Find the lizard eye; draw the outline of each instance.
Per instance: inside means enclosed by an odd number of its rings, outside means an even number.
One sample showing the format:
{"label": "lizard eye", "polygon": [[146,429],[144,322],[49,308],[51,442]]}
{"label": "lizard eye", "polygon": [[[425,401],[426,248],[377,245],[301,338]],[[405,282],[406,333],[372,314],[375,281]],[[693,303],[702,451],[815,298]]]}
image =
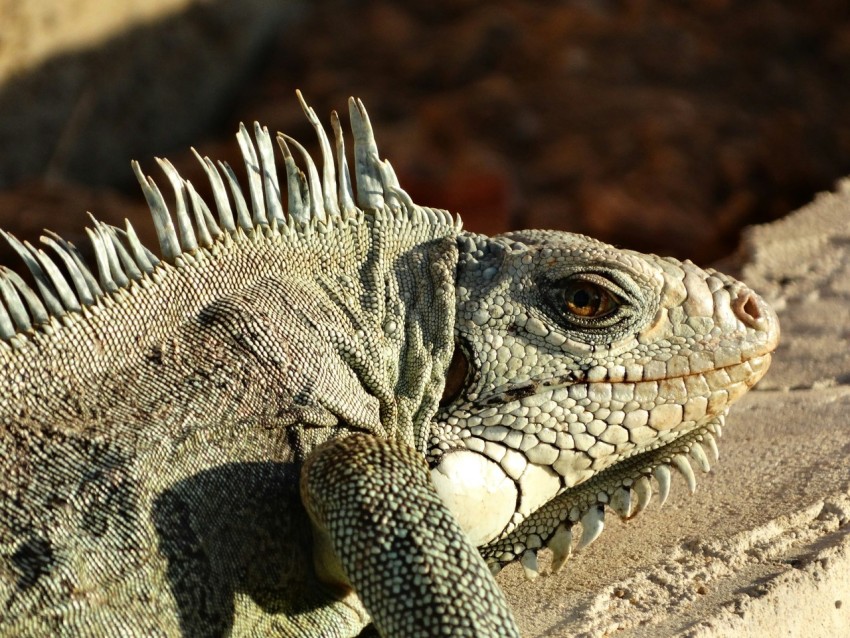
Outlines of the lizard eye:
{"label": "lizard eye", "polygon": [[616,324],[629,313],[628,295],[622,288],[609,278],[597,273],[583,272],[573,274],[547,285],[545,294],[553,310],[565,321],[572,326],[584,330],[600,329]]}
{"label": "lizard eye", "polygon": [[616,310],[619,305],[619,300],[609,291],[594,282],[580,279],[566,281],[562,291],[563,297],[563,307],[569,313],[581,319],[594,319],[604,317]]}

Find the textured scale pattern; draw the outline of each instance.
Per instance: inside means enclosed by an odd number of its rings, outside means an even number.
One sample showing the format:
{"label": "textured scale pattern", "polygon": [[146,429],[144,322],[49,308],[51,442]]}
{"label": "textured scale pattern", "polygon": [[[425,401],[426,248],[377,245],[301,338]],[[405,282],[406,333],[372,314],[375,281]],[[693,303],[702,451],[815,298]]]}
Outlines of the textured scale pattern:
{"label": "textured scale pattern", "polygon": [[[765,374],[779,332],[774,313],[749,289],[728,276],[684,262],[620,250],[586,238],[566,240],[562,232],[524,231],[491,238],[463,237],[458,273],[456,337],[474,369],[463,393],[436,416],[429,448],[436,486],[495,570],[519,558],[531,578],[537,575],[537,550],[546,545],[555,550],[555,566],[561,566],[571,552],[573,527],[581,522],[580,548],[599,536],[607,506],[626,519],[645,508],[653,491],[649,479],[656,478],[662,503],[670,489],[670,466],[682,474],[693,492],[696,484],[689,457],[704,471],[711,469],[703,444],[713,454],[727,408]],[[577,284],[600,283],[619,301],[616,314],[594,321],[564,315],[560,294]],[[485,517],[475,504],[477,490],[463,486],[468,475],[487,476],[486,488],[495,498]],[[632,491],[637,498],[632,512]]]}
{"label": "textured scale pattern", "polygon": [[684,262],[621,250],[582,236],[550,231],[522,231],[490,238],[463,231],[458,217],[413,203],[378,150],[366,111],[358,100],[348,101],[353,145],[350,168],[339,116],[331,115],[332,139],[299,94],[303,111],[316,132],[321,167],[298,141],[255,124],[236,133],[245,170],[196,155],[213,193],[209,201],[166,160],[156,160],[168,186],[167,194],[133,162],[159,240],[159,256],[140,242],[131,224],[116,229],[93,218],[88,232],[97,262],[89,267],[73,245],[47,230],[38,247],[2,232],[34,282],[0,266],[0,636],[235,635],[354,637],[371,624],[382,636],[519,636],[493,573],[518,560],[529,578],[538,576],[538,551],[553,551],[553,570],[602,534],[607,509],[626,519],[646,509],[654,492],[663,504],[677,471],[692,493],[697,485],[692,465],[709,472],[729,406],[765,374],[780,333],[775,314],[753,291],[730,277]]}
{"label": "textured scale pattern", "polygon": [[[350,577],[352,585],[368,609],[379,610],[373,621],[381,635],[415,637],[444,636],[520,636],[513,628],[512,616],[480,555],[465,539],[457,523],[430,486],[428,469],[422,457],[408,446],[388,445],[369,436],[355,434],[347,438],[335,440],[318,449],[304,467],[303,497],[313,518],[334,540],[333,545],[340,548],[338,557]],[[473,593],[469,607],[457,608],[457,591]],[[370,530],[381,529],[380,542]],[[390,600],[383,600],[386,591],[394,593]],[[394,569],[385,569],[387,558]],[[316,493],[323,495],[314,502]]]}

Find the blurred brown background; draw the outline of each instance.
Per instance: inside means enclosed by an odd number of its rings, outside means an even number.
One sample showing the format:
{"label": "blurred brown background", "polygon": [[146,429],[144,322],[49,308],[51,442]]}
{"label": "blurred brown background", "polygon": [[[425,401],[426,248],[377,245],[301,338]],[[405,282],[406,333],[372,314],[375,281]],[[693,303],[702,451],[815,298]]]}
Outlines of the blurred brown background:
{"label": "blurred brown background", "polygon": [[168,155],[194,183],[202,181],[187,146],[240,166],[233,136],[238,121],[257,121],[292,134],[316,149],[293,93],[299,87],[322,118],[353,94],[365,99],[383,156],[390,159],[415,201],[462,213],[468,229],[491,233],[518,227],[550,227],[590,234],[618,245],[710,262],[735,250],[740,227],[782,216],[850,172],[850,5],[845,0],[771,1],[695,0],[687,3],[658,1],[378,0],[271,1],[267,0],[174,0],[72,3],[0,0],[0,226],[32,239],[45,226],[79,242],[87,209],[114,224],[127,215],[155,246],[146,210],[127,164],[134,156],[156,177],[152,155]]}

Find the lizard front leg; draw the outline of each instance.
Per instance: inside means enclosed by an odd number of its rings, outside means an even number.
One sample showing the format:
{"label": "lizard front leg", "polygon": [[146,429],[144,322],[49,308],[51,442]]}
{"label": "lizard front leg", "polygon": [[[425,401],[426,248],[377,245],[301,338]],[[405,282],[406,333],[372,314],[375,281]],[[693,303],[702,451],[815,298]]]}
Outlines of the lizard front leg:
{"label": "lizard front leg", "polygon": [[356,434],[329,442],[313,451],[301,471],[301,496],[314,524],[316,567],[323,582],[342,591],[352,587],[369,612],[379,633],[384,637],[473,636],[483,638],[520,636],[504,596],[483,560],[432,487],[426,462],[411,447],[367,435]]}

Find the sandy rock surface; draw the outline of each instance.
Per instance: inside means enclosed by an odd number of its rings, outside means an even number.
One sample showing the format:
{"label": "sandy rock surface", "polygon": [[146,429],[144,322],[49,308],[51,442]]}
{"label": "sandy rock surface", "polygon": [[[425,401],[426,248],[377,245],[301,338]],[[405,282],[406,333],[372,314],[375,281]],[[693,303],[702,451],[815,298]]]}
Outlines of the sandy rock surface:
{"label": "sandy rock surface", "polygon": [[689,496],[683,480],[675,480],[670,501],[659,512],[655,499],[646,512],[625,524],[609,513],[607,531],[590,547],[576,555],[561,573],[528,583],[515,564],[498,577],[508,594],[525,636],[713,637],[764,636],[832,637],[850,635],[850,419],[850,181],[842,181],[836,193],[820,194],[812,204],[773,224],[752,228],[745,233],[743,278],[766,297],[780,313],[783,336],[768,376],[733,409],[719,445],[721,458],[710,474],[699,476],[696,495]]}

